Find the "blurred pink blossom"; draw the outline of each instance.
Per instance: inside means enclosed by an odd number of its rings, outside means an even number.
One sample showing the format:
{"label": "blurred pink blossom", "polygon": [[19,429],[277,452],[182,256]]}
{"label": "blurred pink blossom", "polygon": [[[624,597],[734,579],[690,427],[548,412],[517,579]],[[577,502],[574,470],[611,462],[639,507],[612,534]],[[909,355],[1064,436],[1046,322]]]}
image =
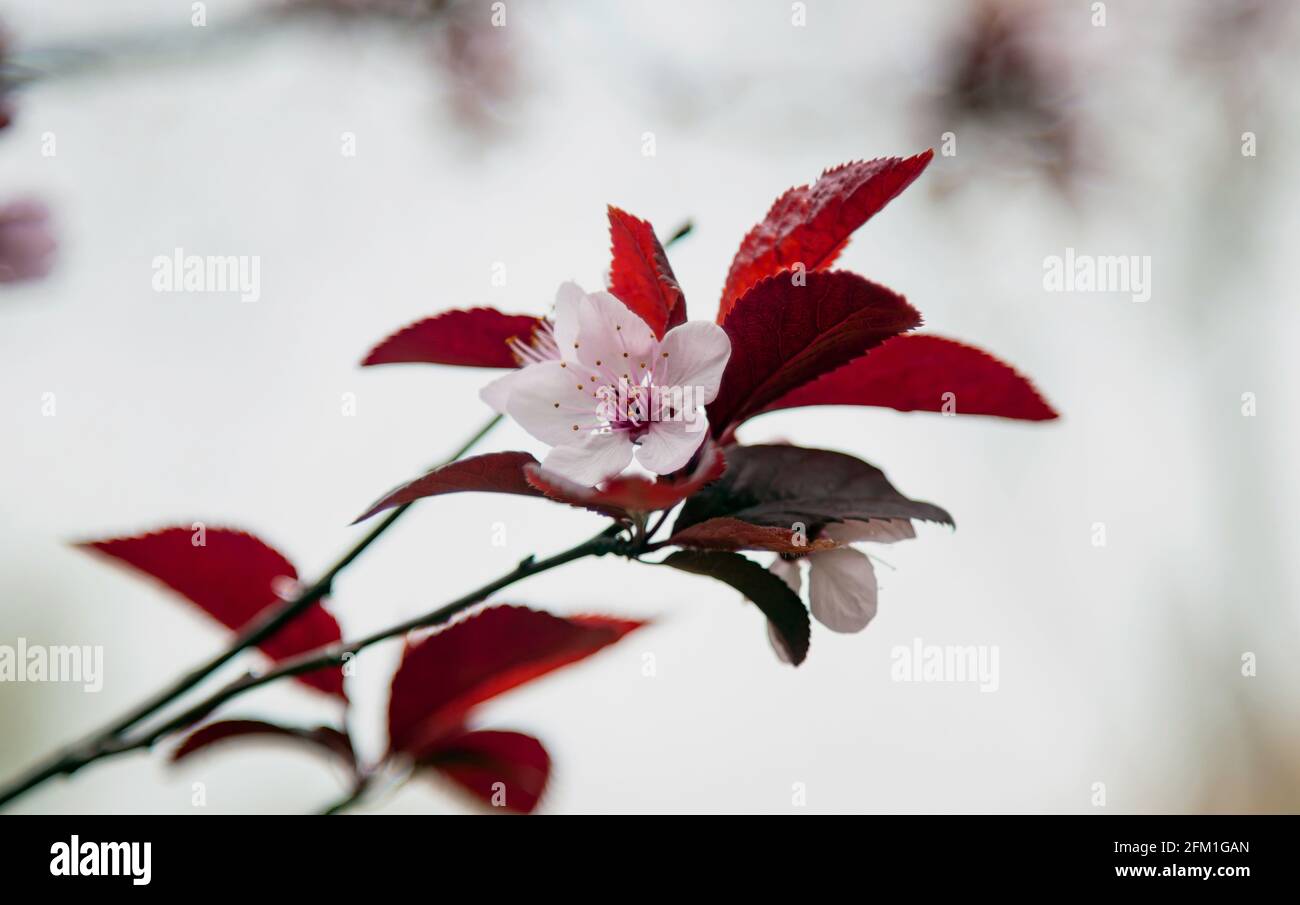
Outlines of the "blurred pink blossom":
{"label": "blurred pink blossom", "polygon": [[53,254],[56,244],[50,227],[48,209],[42,202],[31,199],[20,199],[0,206],[0,283],[9,283],[41,278],[49,272],[53,262]]}

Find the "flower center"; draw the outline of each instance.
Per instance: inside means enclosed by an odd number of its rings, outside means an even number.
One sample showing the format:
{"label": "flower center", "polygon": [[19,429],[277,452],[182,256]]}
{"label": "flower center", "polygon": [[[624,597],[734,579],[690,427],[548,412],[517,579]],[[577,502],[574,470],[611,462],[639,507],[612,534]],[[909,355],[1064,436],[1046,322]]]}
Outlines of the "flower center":
{"label": "flower center", "polygon": [[632,385],[624,377],[616,384],[610,383],[601,387],[597,395],[602,399],[597,414],[608,430],[626,432],[635,443],[647,433],[654,422],[679,420],[689,405],[680,390],[657,386],[648,374],[643,383]]}

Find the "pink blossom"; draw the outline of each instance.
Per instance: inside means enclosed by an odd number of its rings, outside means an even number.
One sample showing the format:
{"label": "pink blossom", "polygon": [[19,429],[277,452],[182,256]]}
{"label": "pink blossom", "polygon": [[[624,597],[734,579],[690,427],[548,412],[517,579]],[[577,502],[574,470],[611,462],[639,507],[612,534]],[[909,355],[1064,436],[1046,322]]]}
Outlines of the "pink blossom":
{"label": "pink blossom", "polygon": [[727,334],[714,323],[684,322],[658,340],[649,325],[608,292],[587,293],[571,282],[559,288],[551,328],[538,331],[528,344],[516,343],[514,349],[523,367],[487,385],[480,395],[486,402],[515,419],[530,434],[553,447],[542,467],[577,483],[592,486],[623,471],[635,457],[642,467],[657,474],[669,474],[685,466],[704,440],[708,425],[702,408],[715,398],[731,349]]}
{"label": "pink blossom", "polygon": [[53,255],[56,245],[49,222],[49,211],[43,203],[29,198],[0,204],[0,283],[13,283],[45,277],[53,265]]}

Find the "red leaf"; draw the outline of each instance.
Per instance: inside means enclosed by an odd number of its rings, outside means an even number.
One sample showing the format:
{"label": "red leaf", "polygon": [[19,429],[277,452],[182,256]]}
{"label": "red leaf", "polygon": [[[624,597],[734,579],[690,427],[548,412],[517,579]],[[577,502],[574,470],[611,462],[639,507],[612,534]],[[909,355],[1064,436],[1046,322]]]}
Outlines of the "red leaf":
{"label": "red leaf", "polygon": [[421,477],[394,489],[379,500],[353,522],[355,524],[385,510],[409,503],[422,498],[453,493],[475,491],[541,496],[541,491],[531,485],[525,475],[525,466],[538,464],[531,454],[520,452],[498,452],[461,459],[434,469]]}
{"label": "red leaf", "polygon": [[635,474],[609,479],[599,489],[582,486],[543,469],[538,464],[526,465],[524,469],[529,483],[550,498],[576,507],[590,509],[617,519],[628,519],[633,512],[652,512],[671,508],[721,476],[726,466],[721,451],[708,440],[695,466],[689,473],[675,477],[660,476],[656,481]]}
{"label": "red leaf", "polygon": [[853,405],[890,407],[902,411],[942,411],[946,394],[951,392],[956,414],[985,415],[1032,421],[1052,420],[1059,416],[1043,398],[1031,382],[1008,364],[978,348],[936,336],[915,334],[894,337],[864,356],[790,392],[766,407],[766,411],[814,405]]}
{"label": "red leaf", "polygon": [[738,303],[723,326],[731,341],[732,353],[724,372],[718,396],[707,408],[714,437],[724,436],[729,428],[761,410],[790,391],[853,360],[885,340],[920,324],[920,316],[900,295],[851,273],[835,271],[806,274],[806,286],[791,285],[792,274],[783,274],[760,281]]}
{"label": "red leaf", "polygon": [[412,324],[385,339],[372,349],[362,362],[363,366],[397,363],[425,363],[494,368],[514,368],[517,362],[507,343],[513,337],[526,342],[544,321],[536,317],[525,315],[511,315],[489,308],[476,308],[467,310],[450,310]]}
{"label": "red leaf", "polygon": [[357,766],[353,748],[349,736],[332,727],[322,726],[311,729],[288,727],[257,720],[236,719],[210,723],[201,727],[186,737],[171,755],[171,762],[176,762],[216,744],[227,740],[252,736],[266,736],[306,743],[342,760],[354,772]]}
{"label": "red leaf", "polygon": [[[237,632],[256,619],[264,610],[282,603],[274,584],[283,579],[297,580],[297,571],[284,556],[257,538],[240,531],[209,527],[204,530],[204,546],[195,546],[192,540],[198,533],[182,527],[171,527],[152,534],[79,544],[127,564],[151,576],[193,602],[226,627]],[[337,621],[317,602],[258,647],[276,662],[342,639]],[[296,677],[305,684],[346,700],[341,669],[331,668]]]}
{"label": "red leaf", "polygon": [[797,535],[788,527],[753,524],[736,518],[726,516],[711,518],[678,531],[670,537],[668,543],[688,548],[725,551],[756,550],[802,554],[833,548],[837,545],[830,539],[811,539]]}
{"label": "red leaf", "polygon": [[611,205],[607,208],[610,225],[612,259],[609,290],[651,327],[660,339],[668,330],[686,320],[686,305],[684,295],[669,264],[666,254],[651,225]]}
{"label": "red leaf", "polygon": [[390,749],[418,754],[461,726],[467,713],[476,705],[559,668],[588,657],[646,623],[595,616],[562,618],[522,607],[496,606],[482,611],[435,634],[409,644],[393,680],[389,709]]}
{"label": "red leaf", "polygon": [[738,300],[759,281],[802,262],[808,272],[825,269],[833,263],[853,232],[907,187],[925,169],[933,155],[932,149],[906,159],[889,157],[851,163],[825,171],[814,185],[792,188],[776,200],[763,220],[746,235],[730,267],[721,300],[717,322],[723,323]]}
{"label": "red leaf", "polygon": [[[518,732],[482,730],[447,736],[418,756],[420,765],[435,768],[488,806],[505,808],[518,813],[530,813],[535,810],[544,792],[550,773],[551,761],[546,749],[536,738]],[[497,798],[496,783],[504,783],[502,803]]]}

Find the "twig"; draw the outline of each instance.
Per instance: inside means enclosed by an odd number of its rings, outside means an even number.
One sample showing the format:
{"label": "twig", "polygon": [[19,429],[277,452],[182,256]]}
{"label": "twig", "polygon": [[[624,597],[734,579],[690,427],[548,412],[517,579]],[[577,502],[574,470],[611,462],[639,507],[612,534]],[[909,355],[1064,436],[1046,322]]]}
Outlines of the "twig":
{"label": "twig", "polygon": [[484,600],[493,593],[523,579],[587,556],[598,556],[621,549],[624,542],[615,536],[620,529],[616,524],[574,547],[542,560],[527,557],[508,573],[433,611],[381,630],[349,643],[328,645],[287,660],[261,674],[250,673],[229,683],[192,707],[132,740],[118,740],[93,753],[80,766],[113,755],[150,748],[164,737],[190,726],[209,715],[218,707],[256,688],[287,678],[342,664],[346,658],[380,642],[405,635],[411,631],[443,624],[465,609]]}
{"label": "twig", "polygon": [[[357,542],[316,581],[297,595],[265,611],[222,652],[182,676],[108,725],[57,754],[0,790],[0,807],[56,775],[68,775],[96,759],[95,752],[112,746],[127,731],[189,691],[241,652],[266,640],[307,609],[330,593],[334,579],[364,552],[414,504],[409,503],[395,509]],[[488,421],[448,459],[448,463],[462,457],[481,441],[503,418],[498,414]]]}

